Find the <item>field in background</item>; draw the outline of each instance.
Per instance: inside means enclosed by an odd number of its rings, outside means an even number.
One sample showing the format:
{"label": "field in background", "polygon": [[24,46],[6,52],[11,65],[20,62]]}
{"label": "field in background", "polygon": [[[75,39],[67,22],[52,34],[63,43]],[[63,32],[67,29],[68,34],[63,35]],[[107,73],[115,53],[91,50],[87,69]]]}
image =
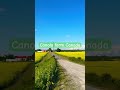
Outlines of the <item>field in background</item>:
{"label": "field in background", "polygon": [[6,86],[12,82],[12,81],[16,80],[16,77],[25,70],[25,68],[31,63],[29,62],[0,62],[0,87],[2,87]]}
{"label": "field in background", "polygon": [[[35,62],[36,62],[38,63],[35,63],[35,89],[46,90],[50,89],[53,90],[56,84],[57,79],[58,81],[59,74],[59,70],[57,64],[57,60],[55,60],[54,55],[53,57],[54,52],[51,53],[52,52],[46,53],[48,52],[35,52]],[[55,53],[61,56],[63,55],[66,58],[71,61],[76,63],[80,64],[82,63],[83,65],[85,58],[85,52],[55,52]],[[42,60],[42,62],[40,62],[38,61]]]}
{"label": "field in background", "polygon": [[87,61],[85,62],[86,64],[86,73],[96,73],[98,75],[106,74],[110,74],[113,78],[120,79],[120,70],[119,72],[120,65],[120,61]]}
{"label": "field in background", "polygon": [[65,59],[75,63],[84,65],[85,63],[85,51],[80,51],[82,52],[54,52],[59,55],[60,55],[60,56],[65,58]]}
{"label": "field in background", "polygon": [[72,57],[79,58],[79,57],[83,60],[85,60],[85,51],[81,51],[83,52],[56,52],[56,54],[63,55],[63,56]]}
{"label": "field in background", "polygon": [[47,53],[48,52],[35,52],[35,62],[39,62]]}

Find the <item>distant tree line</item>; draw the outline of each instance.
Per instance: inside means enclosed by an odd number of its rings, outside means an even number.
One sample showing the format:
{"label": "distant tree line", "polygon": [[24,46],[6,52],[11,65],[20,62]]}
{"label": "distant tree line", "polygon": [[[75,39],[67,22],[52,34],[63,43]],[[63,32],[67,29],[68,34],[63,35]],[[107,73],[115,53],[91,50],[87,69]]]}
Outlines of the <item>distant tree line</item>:
{"label": "distant tree line", "polygon": [[85,59],[85,61],[116,61],[120,60],[120,56],[112,56],[114,57],[108,56],[86,56]]}
{"label": "distant tree line", "polygon": [[81,52],[86,50],[61,50],[61,52]]}
{"label": "distant tree line", "polygon": [[13,54],[10,54],[6,55],[0,56],[0,61],[6,61],[6,59],[15,59],[15,56]]}
{"label": "distant tree line", "polygon": [[[17,57],[12,54],[5,54],[7,55],[0,56],[0,61],[6,61],[6,59],[15,59]],[[30,57],[27,57],[25,61],[28,61],[34,60],[35,56],[35,53],[32,53],[34,54]],[[21,58],[22,61],[24,61],[24,60],[25,59]]]}
{"label": "distant tree line", "polygon": [[[52,51],[61,52],[81,52],[86,50],[63,50],[59,48],[58,48],[54,50],[53,50],[50,48],[45,51],[54,52]],[[37,49],[34,51],[43,51],[41,49]]]}

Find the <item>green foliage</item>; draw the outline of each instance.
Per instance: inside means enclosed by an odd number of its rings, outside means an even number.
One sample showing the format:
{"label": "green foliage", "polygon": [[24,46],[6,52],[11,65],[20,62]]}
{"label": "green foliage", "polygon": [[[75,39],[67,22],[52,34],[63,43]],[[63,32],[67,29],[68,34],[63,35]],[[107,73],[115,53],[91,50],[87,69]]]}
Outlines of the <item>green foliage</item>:
{"label": "green foliage", "polygon": [[52,52],[52,49],[50,48],[46,51]]}
{"label": "green foliage", "polygon": [[55,81],[57,77],[57,71],[58,73],[57,67],[57,63],[55,59],[53,58],[55,57],[50,57],[49,59],[43,60],[45,61],[37,64],[36,63],[35,72],[35,90],[51,90],[54,86]]}
{"label": "green foliage", "polygon": [[57,50],[57,52],[61,52],[61,49],[57,48],[56,52]]}
{"label": "green foliage", "polygon": [[11,54],[7,54],[9,55],[5,55],[6,59],[15,59],[15,56]]}
{"label": "green foliage", "polygon": [[6,61],[6,60],[5,56],[0,56],[0,61]]}

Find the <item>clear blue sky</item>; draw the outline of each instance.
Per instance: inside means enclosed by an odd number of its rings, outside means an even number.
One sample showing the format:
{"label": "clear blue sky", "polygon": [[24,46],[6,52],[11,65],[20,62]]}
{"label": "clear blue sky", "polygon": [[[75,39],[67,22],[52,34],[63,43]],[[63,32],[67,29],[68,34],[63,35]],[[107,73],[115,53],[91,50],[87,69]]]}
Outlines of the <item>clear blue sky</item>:
{"label": "clear blue sky", "polygon": [[59,42],[76,42],[76,41],[81,43],[84,44],[85,42],[85,0],[35,0],[35,40],[36,48],[38,48],[39,41],[40,42],[52,42],[50,41]]}

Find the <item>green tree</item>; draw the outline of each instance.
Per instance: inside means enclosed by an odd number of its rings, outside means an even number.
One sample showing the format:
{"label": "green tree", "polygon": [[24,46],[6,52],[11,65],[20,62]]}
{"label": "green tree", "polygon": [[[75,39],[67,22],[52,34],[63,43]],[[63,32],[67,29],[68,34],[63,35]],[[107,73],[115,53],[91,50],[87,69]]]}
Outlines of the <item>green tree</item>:
{"label": "green tree", "polygon": [[52,49],[50,48],[46,51],[52,52]]}
{"label": "green tree", "polygon": [[61,52],[61,49],[57,48],[56,52],[57,50],[57,52]]}
{"label": "green tree", "polygon": [[4,56],[6,57],[4,58],[9,59],[15,59],[15,56],[13,54],[9,54]]}

